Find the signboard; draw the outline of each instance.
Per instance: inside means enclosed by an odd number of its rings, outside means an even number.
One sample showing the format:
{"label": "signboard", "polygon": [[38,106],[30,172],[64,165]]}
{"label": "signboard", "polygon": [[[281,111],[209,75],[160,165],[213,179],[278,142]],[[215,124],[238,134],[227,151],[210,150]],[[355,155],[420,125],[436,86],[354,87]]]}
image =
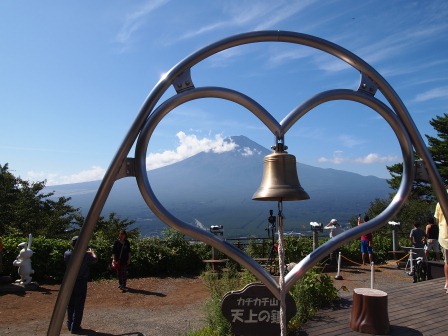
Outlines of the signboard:
{"label": "signboard", "polygon": [[[248,285],[240,291],[234,291],[226,293],[222,300],[221,308],[224,316],[231,324],[233,334],[238,335],[280,335],[280,302],[269,290],[263,283],[253,283]],[[288,292],[286,295],[286,318],[287,322],[296,314],[297,310],[294,299]]]}

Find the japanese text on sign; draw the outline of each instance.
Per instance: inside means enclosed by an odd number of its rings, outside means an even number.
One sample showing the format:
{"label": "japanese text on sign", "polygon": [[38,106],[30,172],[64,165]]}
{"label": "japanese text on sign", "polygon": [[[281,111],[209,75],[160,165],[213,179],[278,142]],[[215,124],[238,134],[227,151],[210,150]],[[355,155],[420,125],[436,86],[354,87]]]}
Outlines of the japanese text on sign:
{"label": "japanese text on sign", "polygon": [[[255,335],[260,336],[267,336],[279,334],[280,330],[280,300],[269,291],[265,285],[258,283],[253,283],[246,286],[243,290],[226,293],[223,298],[221,307],[224,316],[231,324],[232,332],[238,335],[251,336]],[[294,300],[288,292],[285,299],[286,309],[286,317],[288,322],[296,313],[296,308]]]}
{"label": "japanese text on sign", "polygon": [[275,309],[270,309],[258,310],[248,309],[250,310],[239,308],[231,309],[232,322],[251,323],[265,322],[272,323],[280,323],[280,319],[279,315],[280,313],[278,309],[279,305],[279,301],[275,298],[269,297],[260,298],[256,297],[239,297],[236,301],[238,307],[272,307]]}

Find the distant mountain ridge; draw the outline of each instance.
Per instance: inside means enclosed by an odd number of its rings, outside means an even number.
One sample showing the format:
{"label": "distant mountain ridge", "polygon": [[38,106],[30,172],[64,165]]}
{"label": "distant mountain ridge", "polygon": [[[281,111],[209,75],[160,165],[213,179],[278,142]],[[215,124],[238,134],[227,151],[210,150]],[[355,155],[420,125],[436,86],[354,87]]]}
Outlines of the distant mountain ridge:
{"label": "distant mountain ridge", "polygon": [[[224,225],[225,236],[264,236],[270,209],[277,213],[277,202],[255,201],[251,197],[261,184],[264,156],[273,152],[243,136],[234,136],[225,141],[232,141],[237,145],[234,150],[223,153],[203,152],[171,165],[149,171],[148,178],[157,197],[167,210],[185,222],[208,228],[212,225]],[[292,202],[283,202],[283,211],[285,218],[285,231],[309,231],[311,221],[327,223],[330,219],[335,218],[344,223],[359,213],[365,212],[375,198],[386,198],[391,191],[385,179],[332,169],[325,169],[297,163],[298,174],[301,185],[310,196],[311,200]],[[135,178],[127,178],[116,181],[103,210],[103,217],[113,211],[122,217],[135,220],[142,231],[142,235],[156,235],[167,226],[158,219],[149,209],[139,192]],[[72,197],[71,204],[82,209],[83,215],[87,213],[101,181],[46,187],[46,191],[54,191],[57,197],[61,196]]]}

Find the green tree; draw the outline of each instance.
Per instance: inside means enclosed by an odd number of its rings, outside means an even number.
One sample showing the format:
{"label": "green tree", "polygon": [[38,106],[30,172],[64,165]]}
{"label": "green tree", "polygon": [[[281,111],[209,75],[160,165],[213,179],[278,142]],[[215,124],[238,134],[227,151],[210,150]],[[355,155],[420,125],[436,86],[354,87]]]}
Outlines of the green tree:
{"label": "green tree", "polygon": [[[420,181],[416,181],[414,180],[412,184],[412,191],[410,197],[411,200],[418,199],[423,199],[429,201],[434,201],[435,198],[432,192],[432,188],[430,184],[426,182]],[[402,163],[398,163],[386,167],[392,177],[386,181],[393,190],[398,190],[401,182],[402,177],[403,165]],[[415,155],[415,160],[419,158]]]}
{"label": "green tree", "polygon": [[110,212],[107,220],[101,216],[98,220],[96,224],[94,235],[94,239],[103,239],[112,243],[117,239],[120,230],[126,230],[129,239],[137,239],[140,235],[140,230],[137,228],[130,228],[135,224],[135,220],[122,219],[114,212]]}
{"label": "green tree", "polygon": [[[444,181],[448,181],[448,114],[444,113],[443,116],[438,116],[435,118],[430,120],[430,125],[434,128],[437,133],[437,137],[433,137],[428,135],[425,135],[428,141],[428,149],[441,176]],[[387,167],[392,178],[387,181],[393,190],[397,190],[401,182],[402,173],[403,167],[403,163],[398,163]],[[412,198],[418,198],[424,196],[427,200],[432,194],[429,183],[414,181],[413,186]],[[415,154],[414,154],[415,158],[419,157]]]}
{"label": "green tree", "polygon": [[443,116],[438,116],[430,121],[431,126],[435,129],[437,133],[437,137],[433,137],[428,135],[425,136],[428,140],[428,148],[442,178],[446,182],[448,182],[448,114],[444,112]]}
{"label": "green tree", "polygon": [[31,233],[34,237],[40,235],[50,237],[57,237],[64,238],[68,236],[66,231],[74,223],[78,223],[82,218],[78,209],[73,207],[69,204],[70,198],[60,197],[55,200],[51,198],[55,193],[42,193],[45,186],[45,181],[39,182],[33,182],[27,181],[13,175],[10,171],[7,163],[0,166],[0,224],[0,235],[27,235]]}
{"label": "green tree", "polygon": [[[411,229],[414,222],[419,222],[424,226],[428,217],[432,216],[436,200],[430,184],[420,181],[414,181],[411,193],[407,201],[393,220],[403,223],[401,228],[405,233]],[[428,140],[428,149],[443,180],[448,181],[448,114],[444,113],[443,116],[438,116],[430,121],[431,126],[433,126],[437,133],[437,137],[425,135]],[[387,182],[393,190],[398,190],[402,177],[403,163],[398,163],[387,167],[391,176]],[[385,209],[390,202],[394,194],[387,200],[377,200],[371,204],[368,213],[372,218]],[[415,153],[415,158],[418,158]]]}

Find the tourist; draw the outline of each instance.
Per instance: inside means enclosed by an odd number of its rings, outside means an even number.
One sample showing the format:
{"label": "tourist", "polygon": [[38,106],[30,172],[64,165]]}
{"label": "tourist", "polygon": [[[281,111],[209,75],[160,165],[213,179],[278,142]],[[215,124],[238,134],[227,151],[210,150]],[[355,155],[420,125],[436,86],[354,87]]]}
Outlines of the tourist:
{"label": "tourist", "polygon": [[[360,248],[362,259],[362,265],[366,265],[365,261],[366,257],[366,252],[368,255],[370,264],[372,264],[373,260],[373,237],[372,233],[368,233],[361,236],[361,248]],[[359,214],[358,221],[358,225],[360,225],[368,221],[370,216],[366,215],[365,214],[363,222],[361,219],[361,217]]]}
{"label": "tourist", "polygon": [[[444,287],[448,295],[448,250],[448,225],[445,217],[443,213],[441,208],[440,203],[437,203],[434,216],[436,220],[439,227],[439,235],[438,240],[440,245],[442,249],[442,253],[444,258],[445,287]],[[445,186],[448,192],[448,184]]]}
{"label": "tourist", "polygon": [[426,241],[426,234],[420,227],[420,223],[416,222],[415,221],[414,226],[414,227],[410,232],[409,238],[411,243],[414,248],[424,248],[424,245]]}
{"label": "tourist", "polygon": [[131,256],[131,252],[130,243],[127,238],[127,234],[125,230],[120,230],[118,239],[115,242],[113,246],[112,253],[112,263],[117,264],[117,272],[119,283],[118,289],[119,287],[124,293],[127,289],[126,285],[127,279],[128,268],[130,264]]}
{"label": "tourist", "polygon": [[[89,274],[89,266],[97,261],[97,257],[95,253],[92,249],[89,249],[84,255],[72,292],[67,309],[67,328],[74,334],[82,332],[81,324],[83,316],[84,307],[87,294],[87,285]],[[73,249],[72,248],[64,253],[64,259],[67,265],[73,253]],[[74,248],[78,239],[78,235],[72,238],[71,243],[72,247]]]}
{"label": "tourist", "polygon": [[[336,219],[331,219],[330,221],[325,227],[330,230],[330,231],[329,235],[330,239],[338,235],[342,230],[341,226]],[[329,257],[330,259],[330,263],[334,265],[337,264],[340,250],[339,248],[331,252]]]}
{"label": "tourist", "polygon": [[329,237],[332,238],[339,234],[342,230],[341,231],[341,226],[336,219],[331,219],[331,220],[326,226],[330,231]]}
{"label": "tourist", "polygon": [[432,216],[428,218],[427,223],[426,230],[427,242],[424,248],[425,248],[425,254],[428,260],[430,250],[433,249],[434,252],[436,256],[436,261],[440,261],[439,244],[438,240],[439,232],[439,228],[437,224],[435,224],[434,216],[433,218]]}

